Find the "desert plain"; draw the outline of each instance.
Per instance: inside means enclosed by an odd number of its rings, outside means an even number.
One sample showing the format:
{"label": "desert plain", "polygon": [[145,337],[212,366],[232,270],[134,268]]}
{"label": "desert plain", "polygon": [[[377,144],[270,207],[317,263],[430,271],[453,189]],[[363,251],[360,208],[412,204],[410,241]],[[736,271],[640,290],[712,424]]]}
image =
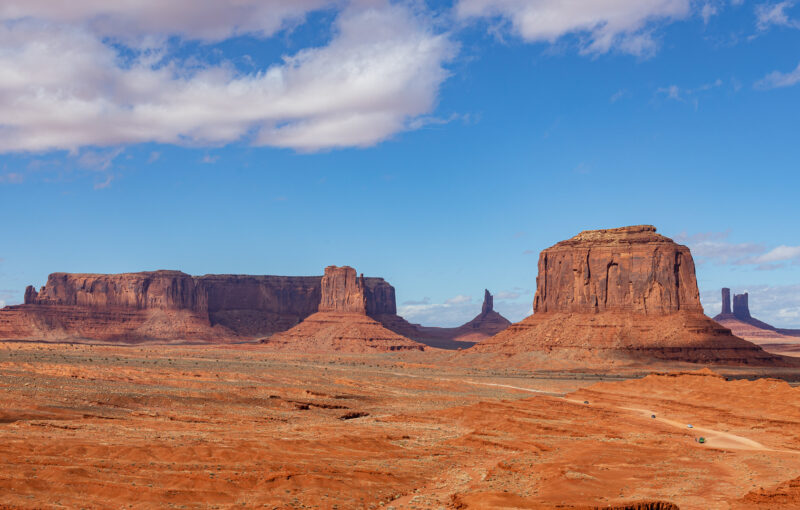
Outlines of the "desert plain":
{"label": "desert plain", "polygon": [[450,508],[787,509],[800,507],[800,390],[796,368],[700,367],[689,363],[629,365],[612,369],[508,368],[497,358],[482,364],[459,352],[439,350],[324,355],[266,352],[260,345],[190,346],[143,345],[129,346],[0,342],[0,508]]}

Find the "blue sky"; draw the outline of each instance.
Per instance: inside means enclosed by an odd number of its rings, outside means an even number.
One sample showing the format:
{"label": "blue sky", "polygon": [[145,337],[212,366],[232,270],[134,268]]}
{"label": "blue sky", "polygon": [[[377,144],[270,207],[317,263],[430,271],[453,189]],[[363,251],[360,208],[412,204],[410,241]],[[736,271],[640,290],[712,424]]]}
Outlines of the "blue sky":
{"label": "blue sky", "polygon": [[777,325],[800,328],[800,175],[800,2],[652,0],[603,0],[570,3],[553,0],[464,0],[436,2],[364,0],[240,1],[144,1],[128,6],[81,0],[59,9],[46,0],[9,0],[0,7],[0,164],[0,304],[20,303],[25,285],[43,285],[49,272],[122,272],[170,268],[192,273],[319,274],[327,264],[349,264],[368,275],[383,276],[396,287],[400,311],[412,321],[435,325],[456,325],[478,314],[484,287],[496,293],[496,308],[514,321],[530,313],[539,251],[582,230],[646,223],[693,248],[703,301],[711,315],[718,312],[720,286],[750,292],[753,314]]}

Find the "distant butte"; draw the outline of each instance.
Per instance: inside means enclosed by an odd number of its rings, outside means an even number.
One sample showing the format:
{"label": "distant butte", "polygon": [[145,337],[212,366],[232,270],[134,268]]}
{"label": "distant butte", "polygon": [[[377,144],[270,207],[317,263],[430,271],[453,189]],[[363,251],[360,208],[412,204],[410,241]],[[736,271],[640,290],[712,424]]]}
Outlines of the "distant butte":
{"label": "distant butte", "polygon": [[556,358],[574,360],[655,359],[707,363],[746,364],[782,364],[784,359],[765,352],[760,347],[732,335],[730,331],[704,316],[700,302],[693,260],[689,249],[657,233],[654,226],[643,225],[612,229],[587,231],[542,251],[540,255],[533,315],[469,349],[475,352],[495,352],[510,355],[524,355],[541,362]]}

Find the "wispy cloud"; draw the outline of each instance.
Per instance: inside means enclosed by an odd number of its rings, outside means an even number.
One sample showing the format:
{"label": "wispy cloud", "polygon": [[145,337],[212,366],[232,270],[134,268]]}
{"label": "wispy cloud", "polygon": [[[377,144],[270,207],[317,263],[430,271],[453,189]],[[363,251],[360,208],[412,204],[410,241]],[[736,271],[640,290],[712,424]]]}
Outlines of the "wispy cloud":
{"label": "wispy cloud", "polygon": [[95,190],[99,190],[106,189],[110,187],[114,179],[114,177],[112,174],[108,174],[106,178],[106,179],[101,182],[96,183],[93,188]]}
{"label": "wispy cloud", "polygon": [[754,86],[757,89],[765,90],[770,89],[792,86],[800,82],[800,63],[793,71],[785,73],[778,71],[774,71],[757,82]]}
{"label": "wispy cloud", "polygon": [[641,56],[651,55],[659,47],[653,28],[659,24],[689,17],[692,11],[692,3],[688,0],[598,0],[590,2],[566,2],[562,0],[459,0],[456,6],[456,15],[462,19],[483,18],[491,20],[500,18],[508,21],[512,31],[527,41],[554,43],[566,35],[578,35],[580,42],[580,51],[585,54],[602,54],[614,50]]}
{"label": "wispy cloud", "polygon": [[676,85],[661,87],[656,90],[656,95],[661,96],[667,99],[690,104],[697,108],[699,104],[699,98],[700,94],[723,86],[723,82],[720,78],[716,80],[693,88],[687,88]]}
{"label": "wispy cloud", "polygon": [[760,244],[750,243],[728,243],[729,232],[708,232],[690,235],[683,233],[675,237],[676,241],[688,245],[699,262],[710,262],[718,264],[745,265],[755,265],[757,270],[767,271],[783,268],[785,262],[800,263],[800,246],[793,246],[781,245],[770,249]]}
{"label": "wispy cloud", "polygon": [[78,165],[84,168],[97,171],[106,171],[112,166],[114,159],[120,155],[125,150],[122,148],[113,148],[115,149],[101,150],[86,150],[77,159]]}
{"label": "wispy cloud", "polygon": [[782,26],[794,28],[800,28],[800,22],[794,19],[790,18],[786,11],[791,8],[796,4],[796,0],[788,0],[780,2],[760,4],[756,6],[755,10],[756,16],[756,23],[758,30],[763,31],[769,30],[772,26]]}
{"label": "wispy cloud", "polygon": [[20,184],[24,182],[24,175],[20,173],[14,172],[4,174],[0,175],[0,184]]}

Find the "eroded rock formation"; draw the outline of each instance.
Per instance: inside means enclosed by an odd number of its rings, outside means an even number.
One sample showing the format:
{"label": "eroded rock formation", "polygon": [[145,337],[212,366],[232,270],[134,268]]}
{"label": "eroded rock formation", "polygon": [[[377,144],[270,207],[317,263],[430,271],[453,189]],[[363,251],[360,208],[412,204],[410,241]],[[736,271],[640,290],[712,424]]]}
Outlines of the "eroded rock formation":
{"label": "eroded rock formation", "polygon": [[733,300],[733,315],[739,319],[746,321],[751,319],[749,308],[749,297],[747,292],[743,294],[734,295]]}
{"label": "eroded rock formation", "polygon": [[[272,349],[302,352],[354,352],[416,350],[423,350],[424,346],[386,328],[382,324],[368,315],[370,291],[363,275],[358,277],[354,268],[347,266],[327,266],[321,281],[321,297],[319,305],[319,312],[312,314],[295,327],[262,340],[263,344]],[[371,302],[375,303],[375,289],[380,290],[381,285],[374,285]],[[384,292],[378,294],[384,296],[377,300],[381,302],[388,295]]]}
{"label": "eroded rock formation", "polygon": [[[39,292],[31,285],[25,291],[25,304],[0,309],[0,339],[92,340],[133,342],[150,340],[219,341],[259,337],[287,330],[318,310],[322,294],[322,276],[300,277],[233,275],[191,276],[178,271],[154,271],[113,275],[53,273]],[[381,278],[362,278],[358,279],[363,296],[361,307],[375,314],[396,314],[394,288]]]}
{"label": "eroded rock formation", "polygon": [[670,239],[657,233],[654,226],[644,225],[605,230],[585,231],[569,240],[563,241],[541,252],[538,265],[537,287],[533,313],[562,312],[590,312],[623,311],[661,315],[672,313],[682,310],[702,312],[693,261],[688,248],[675,243]]}
{"label": "eroded rock formation", "polygon": [[709,363],[781,363],[780,358],[770,355],[751,343],[733,336],[730,332],[703,315],[692,257],[688,248],[656,233],[655,227],[645,225],[584,232],[545,250],[540,255],[533,315],[473,347],[476,352],[530,353],[574,359],[595,358],[654,358]]}

